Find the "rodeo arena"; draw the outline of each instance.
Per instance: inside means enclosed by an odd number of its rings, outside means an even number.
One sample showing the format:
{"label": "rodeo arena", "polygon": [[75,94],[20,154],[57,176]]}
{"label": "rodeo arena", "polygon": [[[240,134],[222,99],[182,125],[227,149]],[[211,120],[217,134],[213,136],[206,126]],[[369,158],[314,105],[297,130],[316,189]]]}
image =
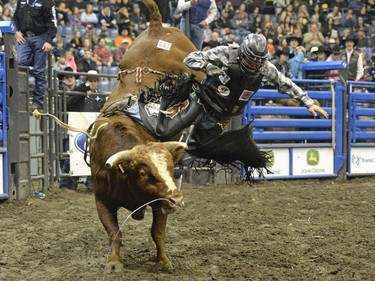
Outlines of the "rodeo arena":
{"label": "rodeo arena", "polygon": [[[43,105],[35,105],[36,68],[19,64],[17,28],[13,17],[18,6],[30,1],[2,0],[0,4],[0,261],[0,280],[276,280],[375,280],[375,21],[375,1],[271,1],[165,0],[55,1],[54,13],[57,30],[46,63],[46,87]],[[305,92],[322,111],[311,112],[302,103],[263,80],[259,89],[241,77],[244,84],[233,89],[245,89],[230,113],[218,123],[224,128],[219,137],[196,148],[190,146],[189,138],[197,125],[187,111],[200,96],[201,86],[209,77],[209,67],[188,67],[185,57],[194,52],[205,52],[223,46],[241,51],[250,34],[262,34],[266,39],[267,56],[265,60]],[[203,8],[208,15],[202,29],[203,43],[199,48],[192,38],[196,28],[194,13],[201,13]],[[157,119],[162,114],[169,116],[170,125],[159,126]],[[354,60],[346,57],[348,41],[352,43]],[[221,85],[224,98],[236,93]],[[181,164],[188,154],[195,159],[187,165]],[[39,8],[49,1],[36,0],[33,7]],[[213,111],[203,103],[198,106],[209,113]],[[163,99],[174,101],[162,109]],[[90,16],[91,22],[83,21],[83,15]],[[178,130],[177,121],[187,125]],[[181,31],[180,22],[184,22],[185,30]],[[83,99],[86,106],[77,105]],[[66,80],[73,81],[69,88]]]}

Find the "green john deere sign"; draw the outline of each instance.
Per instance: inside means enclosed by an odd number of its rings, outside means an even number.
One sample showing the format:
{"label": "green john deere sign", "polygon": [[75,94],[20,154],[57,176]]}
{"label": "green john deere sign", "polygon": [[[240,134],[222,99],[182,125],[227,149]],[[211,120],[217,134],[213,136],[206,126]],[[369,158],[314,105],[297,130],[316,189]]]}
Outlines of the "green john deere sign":
{"label": "green john deere sign", "polygon": [[315,166],[319,164],[319,151],[315,150],[316,149],[312,149],[307,151],[307,155],[306,160],[307,158],[307,164],[311,166]]}

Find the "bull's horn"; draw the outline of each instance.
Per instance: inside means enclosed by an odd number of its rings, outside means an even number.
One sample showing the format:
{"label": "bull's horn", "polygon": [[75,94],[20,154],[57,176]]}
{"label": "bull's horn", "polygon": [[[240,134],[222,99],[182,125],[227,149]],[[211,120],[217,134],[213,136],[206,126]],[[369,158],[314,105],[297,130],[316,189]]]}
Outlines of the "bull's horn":
{"label": "bull's horn", "polygon": [[165,142],[162,144],[166,147],[165,148],[171,152],[175,150],[177,148],[182,146],[184,149],[184,151],[187,147],[187,144],[185,142],[169,141],[170,142]]}
{"label": "bull's horn", "polygon": [[126,150],[117,153],[113,155],[107,160],[105,165],[107,169],[111,168],[121,161],[128,161],[132,159],[133,157],[133,152],[130,150]]}

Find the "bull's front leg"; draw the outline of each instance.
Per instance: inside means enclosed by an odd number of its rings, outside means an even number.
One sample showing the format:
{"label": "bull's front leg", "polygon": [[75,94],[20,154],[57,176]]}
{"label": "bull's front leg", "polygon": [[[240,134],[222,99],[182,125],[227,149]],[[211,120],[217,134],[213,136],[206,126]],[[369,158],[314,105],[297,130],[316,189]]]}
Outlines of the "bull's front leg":
{"label": "bull's front leg", "polygon": [[109,238],[109,242],[111,247],[111,256],[106,266],[106,272],[108,273],[112,272],[119,273],[123,272],[124,270],[123,264],[120,257],[120,250],[122,238],[122,233],[119,228],[117,214],[117,208],[112,206],[112,207],[108,206],[99,200],[96,200],[96,204],[98,215],[106,231]]}
{"label": "bull's front leg", "polygon": [[174,268],[173,267],[171,262],[167,255],[166,248],[165,250],[166,230],[167,220],[168,214],[164,214],[160,209],[153,209],[153,220],[152,224],[151,233],[153,240],[156,246],[157,253],[156,260],[156,264],[157,268],[170,270]]}

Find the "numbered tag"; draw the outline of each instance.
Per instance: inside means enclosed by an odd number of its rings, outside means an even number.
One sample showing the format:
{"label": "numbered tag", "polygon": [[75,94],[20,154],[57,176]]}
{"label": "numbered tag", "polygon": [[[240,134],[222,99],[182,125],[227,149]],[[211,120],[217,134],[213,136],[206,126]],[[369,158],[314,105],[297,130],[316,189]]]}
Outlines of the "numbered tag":
{"label": "numbered tag", "polygon": [[172,44],[168,42],[161,40],[159,40],[157,46],[157,48],[165,50],[170,51],[171,47]]}

